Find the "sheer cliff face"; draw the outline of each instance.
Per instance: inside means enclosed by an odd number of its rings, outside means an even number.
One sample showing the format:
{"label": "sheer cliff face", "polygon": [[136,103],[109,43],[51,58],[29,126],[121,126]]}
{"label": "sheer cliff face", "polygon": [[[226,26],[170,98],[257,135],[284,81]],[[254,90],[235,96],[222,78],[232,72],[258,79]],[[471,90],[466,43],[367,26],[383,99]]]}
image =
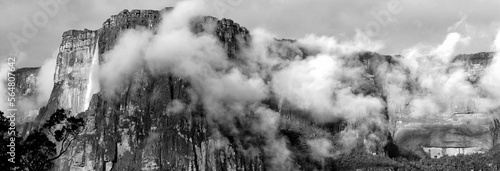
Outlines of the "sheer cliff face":
{"label": "sheer cliff face", "polygon": [[85,31],[72,30],[64,33],[62,41],[57,58],[57,60],[54,83],[58,85],[53,91],[58,91],[60,94],[53,99],[50,99],[57,102],[57,106],[61,108],[70,109],[73,115],[86,110],[86,106],[89,102],[86,98],[88,97],[87,92],[92,87],[88,87],[92,71],[93,60],[99,58],[98,54],[97,43],[98,38],[97,31],[83,30]]}
{"label": "sheer cliff face", "polygon": [[22,68],[15,71],[14,73],[16,76],[15,82],[16,86],[15,93],[16,94],[15,98],[17,101],[18,112],[16,120],[20,123],[23,123],[30,120],[34,119],[34,118],[38,112],[37,99],[37,78],[40,68]]}
{"label": "sheer cliff face", "polygon": [[16,75],[16,86],[17,84],[16,94],[20,97],[29,97],[35,95],[36,91],[36,76],[37,76],[40,69],[41,68],[22,68],[17,70],[13,73]]}
{"label": "sheer cliff face", "polygon": [[[85,100],[87,91],[96,87],[90,86],[93,62],[97,57],[99,62],[103,62],[103,54],[113,48],[119,35],[125,30],[140,27],[155,31],[160,20],[160,12],[151,10],[126,10],[117,15],[113,16],[104,23],[102,28],[96,31],[69,31],[63,34],[63,40],[58,57],[55,80],[55,87],[48,105],[38,118],[46,118],[55,108],[63,108],[70,109],[75,114],[82,112],[80,116],[86,118],[86,129],[81,137],[67,154],[57,161],[57,170],[163,170],[167,169],[174,170],[260,170],[264,169],[262,158],[257,155],[253,157],[246,157],[231,145],[222,147],[225,142],[219,142],[211,139],[211,130],[201,106],[177,106],[190,103],[189,84],[180,79],[168,74],[154,74],[144,66],[123,82],[125,89],[116,96],[109,97],[100,93],[93,96],[91,100]],[[216,29],[209,32],[217,37],[226,49],[229,57],[236,58],[239,44],[249,39],[247,30],[230,20],[225,19],[221,20],[211,17],[201,17],[193,20],[192,31],[196,33],[206,32],[214,25]],[[186,109],[181,111],[172,110],[172,105]],[[169,12],[170,7],[163,10]],[[88,109],[85,113],[86,108],[88,102]]]}
{"label": "sheer cliff face", "polygon": [[[58,54],[54,88],[47,106],[40,110],[38,117],[40,121],[46,120],[55,109],[60,108],[70,109],[73,114],[86,119],[85,130],[66,153],[56,161],[56,170],[246,170],[264,170],[270,168],[276,170],[311,170],[328,168],[311,156],[311,150],[308,144],[310,139],[334,139],[337,133],[348,127],[362,127],[356,123],[346,124],[342,121],[332,124],[324,124],[314,122],[304,114],[308,111],[300,110],[287,100],[267,99],[262,103],[278,113],[280,135],[290,142],[284,143],[292,154],[293,162],[285,168],[270,167],[275,157],[263,148],[264,139],[250,131],[252,116],[231,118],[235,123],[227,124],[210,118],[202,104],[190,102],[197,100],[193,93],[193,84],[168,72],[154,71],[145,65],[140,67],[120,82],[121,88],[114,96],[100,91],[99,75],[95,73],[106,60],[105,54],[111,51],[116,45],[118,37],[128,29],[145,29],[157,33],[163,12],[170,12],[173,8],[166,8],[161,11],[147,10],[125,10],[105,21],[99,30],[68,31],[63,34],[63,40]],[[383,85],[388,79],[378,69],[395,70],[399,68],[398,57],[384,56],[373,53],[357,53],[340,65],[360,69],[362,77],[350,83],[352,94],[363,96],[372,96],[387,102],[387,88]],[[190,24],[190,31],[198,35],[209,34],[215,36],[230,60],[236,63],[242,62],[241,48],[247,46],[251,40],[247,29],[230,20],[211,17],[196,17]],[[299,48],[294,40],[275,40],[267,52],[286,60],[290,58],[303,58],[316,53]],[[368,125],[365,132],[372,137],[383,139],[387,132],[374,125]],[[462,57],[471,72],[475,71],[475,64],[480,63],[483,67],[489,63],[482,60],[467,61],[469,57]],[[423,139],[434,139],[448,130],[433,131],[429,127],[431,131],[422,133]],[[401,110],[385,107],[382,118],[396,122],[398,118],[391,118],[391,114]],[[374,144],[372,151],[381,152],[383,144]],[[29,93],[29,84],[26,84],[24,91]],[[478,137],[485,135],[482,127]],[[368,140],[357,137],[361,143]],[[436,138],[436,142],[447,141]],[[429,132],[439,132],[431,136]],[[403,133],[401,140],[408,135]],[[238,131],[234,131],[231,127],[236,127]],[[348,77],[344,82],[351,82]]]}
{"label": "sheer cliff face", "polygon": [[124,10],[117,15],[112,16],[103,23],[102,28],[98,30],[99,42],[99,49],[100,55],[112,49],[114,46],[120,33],[127,29],[144,28],[156,30],[158,25],[161,20],[161,12],[167,12],[172,10],[172,8],[166,8],[161,11],[151,10],[131,10],[133,11]]}
{"label": "sheer cliff face", "polygon": [[494,55],[494,53],[490,52],[480,52],[482,53],[472,54],[466,54],[458,55],[454,60],[454,62],[462,62],[469,75],[468,76],[469,81],[476,83],[480,77],[486,66],[488,66],[491,62]]}
{"label": "sheer cliff face", "polygon": [[102,60],[101,54],[112,48],[120,32],[126,29],[132,29],[138,27],[143,27],[151,29],[155,29],[159,21],[160,15],[160,11],[148,10],[134,10],[130,12],[124,9],[119,15],[114,15],[103,23],[103,27],[98,30],[71,30],[64,33],[62,41],[57,58],[57,62],[55,74],[55,88],[48,103],[47,109],[42,110],[42,114],[38,118],[43,120],[56,108],[62,108],[71,110],[72,114],[74,115],[87,110],[92,94],[99,91],[99,79],[96,73]]}
{"label": "sheer cliff face", "polygon": [[[396,130],[394,134],[395,140],[400,146],[412,151],[421,156],[426,156],[421,147],[452,148],[476,148],[477,152],[485,152],[496,145],[499,139],[498,130],[494,125],[494,116],[482,113],[474,113],[478,111],[476,101],[463,100],[465,101],[454,101],[450,105],[452,109],[450,117],[439,117],[423,119],[401,118],[395,124]],[[476,85],[484,74],[484,69],[489,66],[495,53],[487,52],[473,54],[463,54],[456,56],[453,60],[453,65],[449,67],[451,70],[457,67],[465,69],[467,74],[466,79],[474,85]]]}

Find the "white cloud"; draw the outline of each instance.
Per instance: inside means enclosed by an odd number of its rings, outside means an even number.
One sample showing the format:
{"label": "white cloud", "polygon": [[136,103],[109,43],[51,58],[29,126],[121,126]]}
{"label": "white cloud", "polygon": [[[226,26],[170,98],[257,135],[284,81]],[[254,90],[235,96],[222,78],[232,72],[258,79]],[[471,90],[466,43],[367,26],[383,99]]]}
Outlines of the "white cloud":
{"label": "white cloud", "polygon": [[54,86],[54,76],[56,65],[57,54],[55,54],[54,57],[50,58],[51,59],[46,60],[42,67],[41,67],[36,79],[37,80],[36,84],[38,96],[37,97],[37,102],[40,106],[40,107],[44,105],[48,102],[50,95]]}
{"label": "white cloud", "polygon": [[496,52],[494,56],[490,65],[486,68],[484,72],[484,76],[481,78],[480,85],[487,91],[490,96],[493,96],[488,101],[489,106],[482,106],[489,110],[494,109],[500,107],[500,73],[500,30],[499,30],[494,41],[492,46],[493,48]]}

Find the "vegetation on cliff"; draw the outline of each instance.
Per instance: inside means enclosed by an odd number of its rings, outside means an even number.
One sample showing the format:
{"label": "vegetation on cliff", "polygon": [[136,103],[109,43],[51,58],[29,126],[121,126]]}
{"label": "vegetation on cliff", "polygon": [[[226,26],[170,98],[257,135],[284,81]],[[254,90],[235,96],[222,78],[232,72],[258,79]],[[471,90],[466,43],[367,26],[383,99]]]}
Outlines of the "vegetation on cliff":
{"label": "vegetation on cliff", "polygon": [[[9,170],[25,170],[29,171],[48,170],[53,167],[53,161],[57,159],[66,152],[71,143],[75,140],[83,129],[84,125],[84,120],[81,118],[71,117],[67,111],[60,109],[51,115],[50,119],[45,122],[42,127],[30,133],[24,137],[19,136],[17,132],[13,134],[9,134],[9,118],[5,117],[0,110],[0,133],[2,137],[0,140],[2,145],[0,148],[0,168],[9,168]],[[15,141],[15,156],[13,157],[8,152],[12,150],[4,144],[9,144],[14,137]],[[8,159],[12,158],[15,160],[9,161]]]}

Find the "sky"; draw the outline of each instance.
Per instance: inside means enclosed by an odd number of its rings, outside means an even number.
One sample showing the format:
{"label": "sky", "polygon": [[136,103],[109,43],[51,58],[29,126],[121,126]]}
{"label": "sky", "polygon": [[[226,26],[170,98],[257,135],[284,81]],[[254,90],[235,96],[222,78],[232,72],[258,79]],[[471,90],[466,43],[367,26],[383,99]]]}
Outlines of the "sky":
{"label": "sky", "polygon": [[[363,33],[373,40],[383,42],[384,46],[379,52],[385,54],[400,54],[404,49],[416,46],[434,46],[439,45],[449,32],[456,32],[468,38],[468,43],[457,48],[457,53],[472,53],[484,51],[492,51],[491,45],[500,26],[500,0],[479,0],[475,1],[463,0],[421,0],[417,1],[407,0],[381,0],[377,1],[357,0],[256,0],[249,1],[241,0],[205,0],[205,4],[213,16],[220,18],[229,18],[251,30],[259,28],[267,30],[280,38],[299,39],[311,34],[322,36],[331,36],[347,41],[351,40],[357,33]],[[61,41],[61,36],[64,31],[72,29],[99,29],[104,21],[112,15],[117,14],[124,9],[161,9],[165,7],[174,6],[179,0],[29,0],[0,0],[0,58],[3,62],[11,53],[16,52],[18,57],[17,66],[22,67],[40,66],[48,59],[56,55]],[[36,30],[23,29],[32,24]],[[43,4],[50,4],[54,2],[58,4],[48,6]]]}

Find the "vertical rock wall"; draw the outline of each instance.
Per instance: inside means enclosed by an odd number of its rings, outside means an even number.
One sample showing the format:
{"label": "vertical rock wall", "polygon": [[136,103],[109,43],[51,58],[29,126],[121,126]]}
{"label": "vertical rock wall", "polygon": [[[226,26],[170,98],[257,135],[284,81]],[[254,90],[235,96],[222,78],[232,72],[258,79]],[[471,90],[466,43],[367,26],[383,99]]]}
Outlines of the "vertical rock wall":
{"label": "vertical rock wall", "polygon": [[18,130],[22,136],[24,135],[26,130],[27,132],[32,124],[28,121],[35,119],[39,111],[37,104],[37,76],[41,68],[38,67],[34,68],[21,68],[16,70],[13,74],[15,74],[15,98],[18,111],[16,113],[16,120],[19,125]]}
{"label": "vertical rock wall", "polygon": [[[125,89],[115,97],[107,97],[102,92],[92,96],[92,69],[96,62],[100,64],[106,60],[103,55],[114,47],[118,38],[123,31],[140,27],[156,31],[161,18],[161,11],[147,10],[125,10],[105,21],[100,30],[72,30],[64,33],[57,60],[54,89],[46,107],[41,109],[38,119],[43,122],[58,108],[70,109],[74,115],[78,115],[86,120],[85,130],[66,153],[56,161],[56,170],[66,171],[71,170],[197,170],[265,170],[266,164],[263,156],[258,151],[256,155],[244,155],[237,145],[229,140],[225,142],[211,138],[214,125],[208,121],[202,107],[198,105],[186,106],[185,112],[177,113],[169,110],[168,105],[179,101],[185,104],[190,104],[189,83],[166,73],[153,73],[144,66],[123,82]],[[219,20],[213,17],[201,17],[193,20],[192,31],[198,33],[209,32],[218,38],[231,60],[238,60],[240,48],[250,41],[249,30],[228,19]],[[292,138],[298,134],[310,138],[325,137],[331,132],[339,132],[344,126],[315,125],[291,113],[297,112],[290,104],[272,101],[268,104],[287,119],[281,126],[282,133],[293,142],[291,150],[298,153],[308,153],[307,148],[297,148],[304,146],[304,142]],[[373,54],[360,54],[357,64],[366,66],[366,79],[359,91],[382,97],[381,88],[375,79],[374,72],[379,63],[386,62],[386,57]],[[306,52],[290,45],[291,49],[281,53],[286,57],[305,56]],[[296,157],[297,162],[311,163],[311,159],[305,155]],[[294,42],[291,40],[278,40],[277,46],[287,46]],[[318,167],[302,168],[312,171]],[[165,13],[173,8],[164,8]],[[206,27],[215,26],[213,30]]]}
{"label": "vertical rock wall", "polygon": [[[71,30],[64,33],[62,42],[58,52],[54,83],[59,85],[52,91],[60,94],[50,99],[50,101],[55,101],[58,108],[62,108],[70,110],[74,114],[85,111],[86,94],[90,77],[92,61],[95,56],[95,51],[98,50],[96,45],[98,38],[97,31],[85,30],[81,31],[77,30]],[[45,114],[44,118],[47,117]]]}
{"label": "vertical rock wall", "polygon": [[[161,74],[153,75],[150,70],[144,67],[136,72],[124,82],[126,89],[116,97],[107,97],[100,93],[93,96],[86,113],[84,94],[88,92],[89,78],[94,53],[99,54],[99,64],[104,61],[103,57],[105,53],[113,48],[119,36],[124,30],[141,27],[156,31],[161,18],[160,11],[148,10],[125,10],[105,21],[102,28],[96,31],[68,31],[63,36],[63,42],[58,56],[54,90],[51,95],[51,99],[40,118],[47,118],[54,109],[61,108],[66,108],[86,119],[86,127],[84,132],[67,153],[57,161],[55,170],[212,170],[264,170],[262,156],[246,157],[232,146],[221,146],[222,142],[210,138],[211,130],[201,106],[187,106],[186,113],[172,113],[166,106],[175,100],[189,105],[190,97],[188,91],[189,85],[182,80],[167,74]],[[207,32],[206,25],[215,25],[216,29],[212,34],[219,38],[231,58],[236,58],[240,41],[249,41],[248,30],[227,19],[219,20],[212,17],[202,17],[193,21],[193,33]],[[162,11],[168,12],[172,8],[166,8]]]}

